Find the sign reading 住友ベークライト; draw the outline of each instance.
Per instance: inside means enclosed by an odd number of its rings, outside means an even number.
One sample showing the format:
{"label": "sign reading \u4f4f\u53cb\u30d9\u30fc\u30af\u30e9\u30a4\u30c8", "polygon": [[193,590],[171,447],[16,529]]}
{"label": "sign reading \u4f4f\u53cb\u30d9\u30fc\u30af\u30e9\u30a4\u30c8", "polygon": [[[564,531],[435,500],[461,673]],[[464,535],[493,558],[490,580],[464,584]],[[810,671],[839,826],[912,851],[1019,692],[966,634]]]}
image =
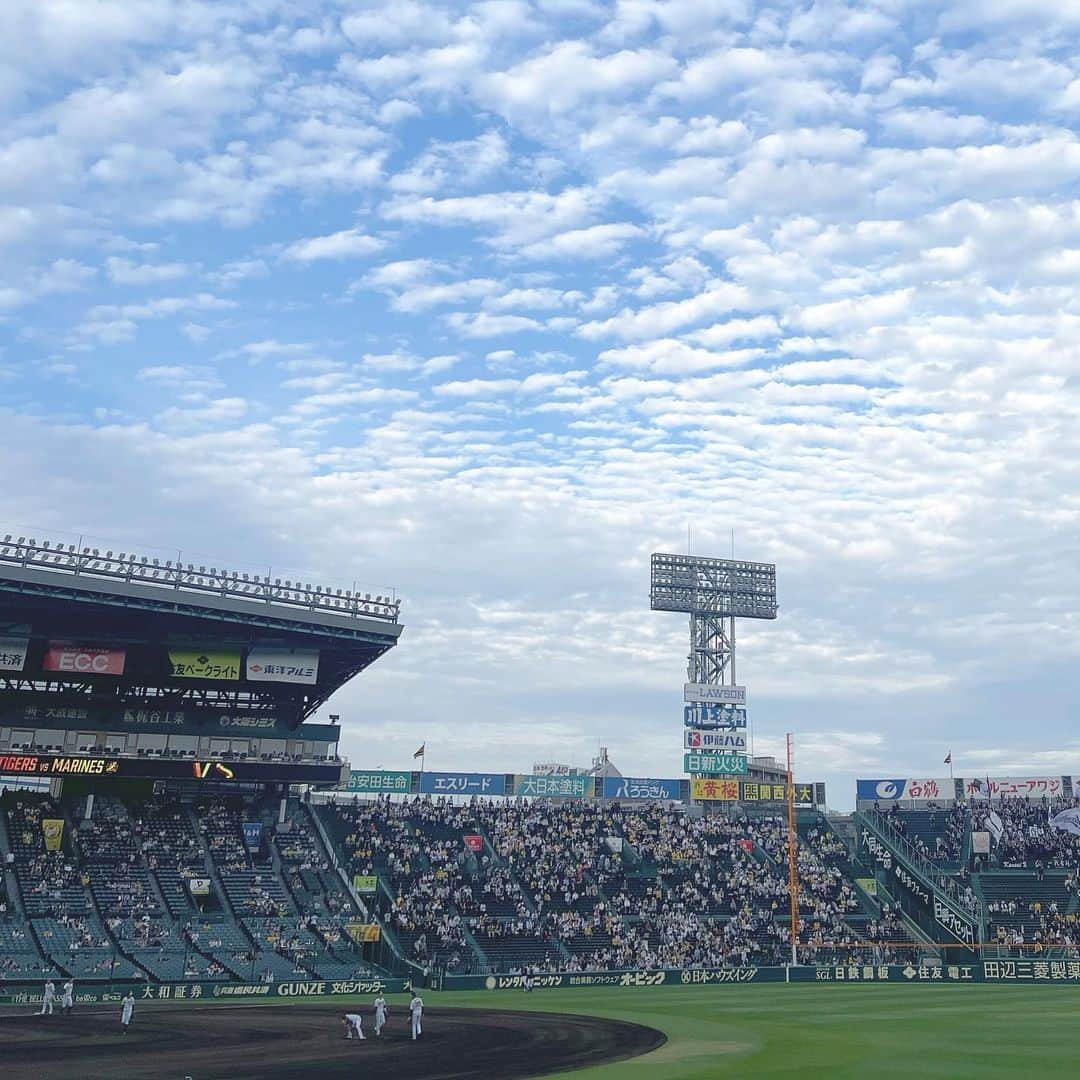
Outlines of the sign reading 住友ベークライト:
{"label": "sign reading \u4f4f\u53cb\u30d9\u30fc\u30af\u30e9\u30a4\u30c8", "polygon": [[684,758],[684,771],[696,774],[719,775],[743,775],[748,773],[748,759],[744,754],[728,753],[719,754],[703,753],[685,753]]}
{"label": "sign reading \u4f4f\u53cb\u30d9\u30fc\u30af\u30e9\u30a4\u30c8", "polygon": [[238,650],[200,650],[169,649],[169,656],[173,677],[221,681],[239,681],[241,666],[241,656]]}

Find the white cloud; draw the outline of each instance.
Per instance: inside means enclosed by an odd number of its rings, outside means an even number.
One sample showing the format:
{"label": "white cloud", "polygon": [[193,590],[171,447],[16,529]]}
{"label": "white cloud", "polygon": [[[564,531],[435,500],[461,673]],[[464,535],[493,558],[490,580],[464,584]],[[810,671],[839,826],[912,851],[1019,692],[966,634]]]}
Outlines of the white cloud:
{"label": "white cloud", "polygon": [[281,255],[284,259],[296,262],[307,263],[323,260],[336,260],[368,256],[383,249],[385,242],[379,238],[368,235],[357,229],[349,229],[326,235],[297,240],[286,247]]}

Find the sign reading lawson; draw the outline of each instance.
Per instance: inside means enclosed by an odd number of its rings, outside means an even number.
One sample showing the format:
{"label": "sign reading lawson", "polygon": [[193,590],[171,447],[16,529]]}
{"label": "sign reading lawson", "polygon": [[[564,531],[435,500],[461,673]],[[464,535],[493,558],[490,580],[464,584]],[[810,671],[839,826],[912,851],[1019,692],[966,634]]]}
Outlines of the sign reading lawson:
{"label": "sign reading lawson", "polygon": [[698,702],[745,705],[746,701],[746,688],[742,686],[734,686],[688,683],[684,685],[684,702]]}

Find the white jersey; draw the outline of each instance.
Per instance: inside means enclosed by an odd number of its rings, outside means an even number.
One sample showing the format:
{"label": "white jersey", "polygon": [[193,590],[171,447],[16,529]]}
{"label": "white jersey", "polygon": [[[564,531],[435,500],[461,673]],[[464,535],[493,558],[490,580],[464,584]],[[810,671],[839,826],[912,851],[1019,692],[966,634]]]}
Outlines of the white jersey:
{"label": "white jersey", "polygon": [[417,996],[412,999],[409,1006],[410,1011],[414,1016],[419,1017],[422,1015],[423,1007],[422,999]]}
{"label": "white jersey", "polygon": [[374,1008],[377,1015],[385,1015],[386,1007],[386,1001],[381,995],[374,1000]]}
{"label": "white jersey", "polygon": [[126,1025],[130,1020],[133,1014],[135,1001],[133,997],[129,996],[122,999],[122,1023]]}
{"label": "white jersey", "polygon": [[62,1002],[64,1006],[69,1007],[73,1006],[73,999],[74,987],[73,982],[69,981],[64,984]]}
{"label": "white jersey", "polygon": [[44,991],[44,996],[46,1000],[52,1000],[55,996],[55,985],[50,981],[45,984]]}
{"label": "white jersey", "polygon": [[353,1013],[351,1014],[345,1014],[345,1019],[353,1028],[359,1028],[362,1024],[362,1017],[358,1014]]}

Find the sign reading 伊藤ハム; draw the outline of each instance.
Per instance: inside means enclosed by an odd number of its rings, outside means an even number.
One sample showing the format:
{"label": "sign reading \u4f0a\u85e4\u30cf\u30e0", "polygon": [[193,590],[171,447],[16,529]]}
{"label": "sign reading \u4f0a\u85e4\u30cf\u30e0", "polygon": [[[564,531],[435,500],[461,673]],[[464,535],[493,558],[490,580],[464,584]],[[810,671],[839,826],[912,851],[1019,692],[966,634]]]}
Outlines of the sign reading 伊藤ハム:
{"label": "sign reading \u4f0a\u85e4\u30cf\u30e0", "polygon": [[735,731],[705,731],[686,728],[684,732],[684,749],[696,751],[745,753],[747,746],[747,738],[745,730]]}

